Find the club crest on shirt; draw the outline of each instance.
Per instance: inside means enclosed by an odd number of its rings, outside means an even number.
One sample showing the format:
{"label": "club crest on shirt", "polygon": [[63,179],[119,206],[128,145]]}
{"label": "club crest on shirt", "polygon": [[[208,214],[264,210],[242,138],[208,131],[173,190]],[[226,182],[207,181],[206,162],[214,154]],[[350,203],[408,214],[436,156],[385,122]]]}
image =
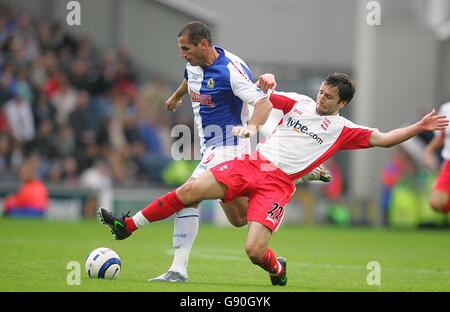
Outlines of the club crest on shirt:
{"label": "club crest on shirt", "polygon": [[228,164],[226,164],[222,166],[219,168],[220,173],[221,172],[222,172],[228,169],[229,169]]}
{"label": "club crest on shirt", "polygon": [[210,89],[214,89],[215,87],[215,80],[213,78],[209,78],[207,82],[207,88]]}

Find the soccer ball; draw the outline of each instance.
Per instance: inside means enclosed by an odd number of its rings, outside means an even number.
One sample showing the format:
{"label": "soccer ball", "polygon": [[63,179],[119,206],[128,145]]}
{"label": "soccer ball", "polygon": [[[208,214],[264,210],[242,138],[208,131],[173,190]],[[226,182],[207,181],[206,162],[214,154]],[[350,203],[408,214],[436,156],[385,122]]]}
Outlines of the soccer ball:
{"label": "soccer ball", "polygon": [[89,278],[93,278],[112,279],[116,278],[119,274],[121,269],[121,262],[118,254],[109,248],[102,247],[94,250],[90,253],[86,259],[85,268]]}

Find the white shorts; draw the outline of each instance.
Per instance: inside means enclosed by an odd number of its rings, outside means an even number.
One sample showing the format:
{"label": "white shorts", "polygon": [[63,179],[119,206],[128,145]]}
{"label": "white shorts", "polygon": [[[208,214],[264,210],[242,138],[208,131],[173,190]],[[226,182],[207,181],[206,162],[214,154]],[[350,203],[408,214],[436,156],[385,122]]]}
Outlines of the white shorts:
{"label": "white shorts", "polygon": [[223,162],[227,161],[232,160],[245,154],[250,154],[250,144],[247,140],[239,145],[233,146],[221,146],[217,147],[213,146],[206,149],[204,153],[201,161],[196,168],[192,174],[190,178],[197,178],[206,171],[215,166]]}

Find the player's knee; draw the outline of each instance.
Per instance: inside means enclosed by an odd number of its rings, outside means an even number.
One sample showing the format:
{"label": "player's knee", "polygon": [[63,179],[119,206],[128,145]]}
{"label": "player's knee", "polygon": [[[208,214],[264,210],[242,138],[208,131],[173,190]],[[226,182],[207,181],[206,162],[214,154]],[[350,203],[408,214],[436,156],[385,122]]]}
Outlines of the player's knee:
{"label": "player's knee", "polygon": [[230,223],[234,226],[240,228],[238,227],[242,227],[246,225],[247,225],[247,221],[246,218],[231,218],[233,219],[229,219]]}
{"label": "player's knee", "polygon": [[441,206],[434,202],[430,202],[430,205],[432,209],[436,212],[442,212],[442,206]]}
{"label": "player's knee", "polygon": [[444,211],[445,203],[440,198],[434,197],[432,196],[430,199],[430,205],[434,211],[435,210],[437,212],[442,212]]}
{"label": "player's knee", "polygon": [[247,225],[247,220],[245,219],[243,219],[238,222],[236,222],[232,225],[239,228],[242,227],[243,227]]}
{"label": "player's knee", "polygon": [[246,251],[247,255],[252,263],[257,264],[259,264],[261,260],[264,255],[261,251],[259,247],[256,245],[251,244],[247,244],[246,247]]}
{"label": "player's knee", "polygon": [[232,204],[225,204],[221,201],[221,205],[224,211],[227,218],[232,225],[236,227],[242,227],[246,225],[247,225],[247,219],[246,212],[247,208],[246,206],[242,206],[236,205],[236,201]]}
{"label": "player's knee", "polygon": [[197,208],[198,209],[200,202],[198,201],[196,202],[194,202],[189,205],[191,208]]}
{"label": "player's knee", "polygon": [[183,202],[192,203],[198,203],[198,197],[196,193],[196,185],[195,181],[191,181],[184,184],[177,190],[177,193],[179,197]]}

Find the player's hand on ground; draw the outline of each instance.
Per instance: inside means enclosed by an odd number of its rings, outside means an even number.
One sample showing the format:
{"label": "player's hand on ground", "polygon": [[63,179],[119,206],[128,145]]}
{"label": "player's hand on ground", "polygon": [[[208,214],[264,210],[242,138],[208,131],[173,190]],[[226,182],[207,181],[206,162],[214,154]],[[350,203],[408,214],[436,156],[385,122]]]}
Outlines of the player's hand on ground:
{"label": "player's hand on ground", "polygon": [[263,92],[266,93],[270,90],[272,90],[272,91],[276,89],[277,85],[274,74],[267,73],[262,75],[261,75],[256,83],[257,86],[262,89]]}
{"label": "player's hand on ground", "polygon": [[435,109],[433,109],[433,110],[422,118],[421,123],[421,127],[423,131],[436,131],[443,130],[448,126],[449,122],[449,121],[445,115],[436,115]]}
{"label": "player's hand on ground", "polygon": [[166,109],[172,112],[175,112],[177,108],[181,105],[182,101],[182,100],[170,97],[165,103]]}
{"label": "player's hand on ground", "polygon": [[257,133],[257,128],[254,126],[250,125],[246,127],[241,126],[237,126],[233,127],[232,132],[232,134],[239,137],[248,138],[252,136]]}

